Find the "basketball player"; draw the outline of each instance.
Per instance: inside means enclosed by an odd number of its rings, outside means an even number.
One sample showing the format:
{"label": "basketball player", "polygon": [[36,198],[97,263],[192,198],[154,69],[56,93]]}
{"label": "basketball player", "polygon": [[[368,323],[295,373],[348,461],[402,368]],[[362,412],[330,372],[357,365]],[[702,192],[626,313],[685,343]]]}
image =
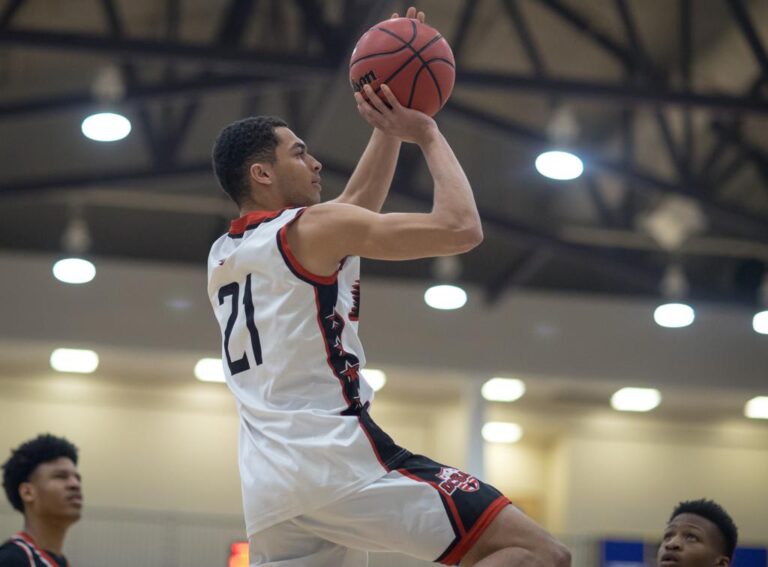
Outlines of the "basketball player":
{"label": "basketball player", "polygon": [[[463,253],[479,245],[483,235],[470,184],[446,140],[430,116],[402,107],[387,87],[381,89],[388,106],[367,86],[368,103],[357,93],[358,112],[374,127],[373,135],[341,196],[321,205],[321,165],[284,121],[271,117],[248,118],[229,125],[220,133],[213,150],[214,169],[223,188],[238,205],[242,216],[212,246],[208,262],[209,296],[222,333],[224,370],[240,412],[240,469],[251,565],[294,567],[350,567],[367,565],[367,551],[395,551],[448,565],[565,567],[571,563],[567,550],[492,487],[465,473],[412,453],[397,445],[369,416],[373,392],[360,374],[366,360],[357,332],[360,310],[359,257],[395,261]],[[419,145],[434,181],[434,206],[429,214],[379,214],[392,181],[401,141]],[[407,17],[424,17],[411,8]]]}
{"label": "basketball player", "polygon": [[657,553],[657,566],[662,567],[729,567],[732,561],[738,538],[738,530],[729,514],[719,505],[711,500],[700,499],[700,500],[682,502],[674,509],[664,533],[662,542]]}
{"label": "basketball player", "polygon": [[3,486],[11,506],[24,515],[24,527],[0,547],[0,567],[67,567],[68,563],[62,552],[65,537],[69,527],[80,519],[82,506],[81,478],[77,468],[78,455],[76,447],[66,439],[46,434],[26,442],[15,449],[3,466]]}

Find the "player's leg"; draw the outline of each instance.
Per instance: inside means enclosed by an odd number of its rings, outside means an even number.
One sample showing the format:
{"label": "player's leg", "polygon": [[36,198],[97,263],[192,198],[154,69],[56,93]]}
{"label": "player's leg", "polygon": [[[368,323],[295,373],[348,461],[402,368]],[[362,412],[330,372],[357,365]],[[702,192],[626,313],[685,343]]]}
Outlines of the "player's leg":
{"label": "player's leg", "polygon": [[367,552],[342,546],[317,536],[301,527],[292,519],[252,535],[249,539],[249,563],[251,567],[367,567],[368,561]]}
{"label": "player's leg", "polygon": [[508,505],[498,514],[463,558],[461,562],[462,567],[530,566],[543,567],[570,567],[570,552],[541,527],[512,505]]}
{"label": "player's leg", "polygon": [[415,557],[448,565],[476,565],[480,567],[499,565],[523,567],[566,567],[569,563],[568,552],[541,528],[514,507],[496,489],[457,469],[444,466],[422,456],[412,456],[384,477],[357,492],[320,509],[296,518],[295,522],[304,529],[320,538],[344,547],[372,551],[395,551]]}

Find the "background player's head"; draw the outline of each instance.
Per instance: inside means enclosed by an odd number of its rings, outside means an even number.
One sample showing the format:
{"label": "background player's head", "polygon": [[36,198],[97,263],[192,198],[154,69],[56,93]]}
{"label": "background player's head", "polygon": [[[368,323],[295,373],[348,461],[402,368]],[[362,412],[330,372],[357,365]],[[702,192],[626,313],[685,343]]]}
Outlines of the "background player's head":
{"label": "background player's head", "polygon": [[78,456],[77,448],[66,439],[48,434],[44,434],[22,444],[12,451],[11,455],[3,466],[3,486],[7,497],[13,508],[27,516],[33,515],[43,520],[66,524],[75,522],[80,518],[82,505],[81,479],[77,468]]}
{"label": "background player's head", "polygon": [[223,189],[241,209],[270,209],[314,204],[320,201],[320,163],[307,152],[306,146],[288,127],[286,122],[279,118],[267,116],[258,116],[236,121],[223,129],[214,144],[213,153],[214,170]]}
{"label": "background player's head", "polygon": [[668,522],[657,556],[658,566],[693,567],[728,567],[732,561],[738,538],[738,530],[729,514],[718,504],[711,500],[702,499],[682,502],[675,507]]}

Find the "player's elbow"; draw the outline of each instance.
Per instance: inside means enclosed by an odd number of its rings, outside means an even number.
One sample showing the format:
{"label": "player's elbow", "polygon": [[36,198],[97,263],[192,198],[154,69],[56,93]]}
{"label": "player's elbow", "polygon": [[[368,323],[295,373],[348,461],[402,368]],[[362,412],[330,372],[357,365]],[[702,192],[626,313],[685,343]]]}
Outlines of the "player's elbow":
{"label": "player's elbow", "polygon": [[468,252],[476,247],[482,242],[484,237],[481,224],[478,222],[475,223],[465,224],[452,230],[452,253],[459,254]]}

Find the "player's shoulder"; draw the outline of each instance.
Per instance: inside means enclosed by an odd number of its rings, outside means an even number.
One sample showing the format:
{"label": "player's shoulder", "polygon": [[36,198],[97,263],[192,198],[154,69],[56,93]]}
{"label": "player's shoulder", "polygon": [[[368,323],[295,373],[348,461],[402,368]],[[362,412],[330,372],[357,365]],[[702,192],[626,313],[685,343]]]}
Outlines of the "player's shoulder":
{"label": "player's shoulder", "polygon": [[337,226],[349,222],[358,222],[370,216],[375,214],[368,210],[353,204],[346,203],[333,200],[306,207],[301,211],[300,216],[304,225],[311,223],[317,223]]}
{"label": "player's shoulder", "polygon": [[0,567],[29,567],[30,564],[28,556],[21,547],[20,547],[11,540],[6,540],[0,547]]}

